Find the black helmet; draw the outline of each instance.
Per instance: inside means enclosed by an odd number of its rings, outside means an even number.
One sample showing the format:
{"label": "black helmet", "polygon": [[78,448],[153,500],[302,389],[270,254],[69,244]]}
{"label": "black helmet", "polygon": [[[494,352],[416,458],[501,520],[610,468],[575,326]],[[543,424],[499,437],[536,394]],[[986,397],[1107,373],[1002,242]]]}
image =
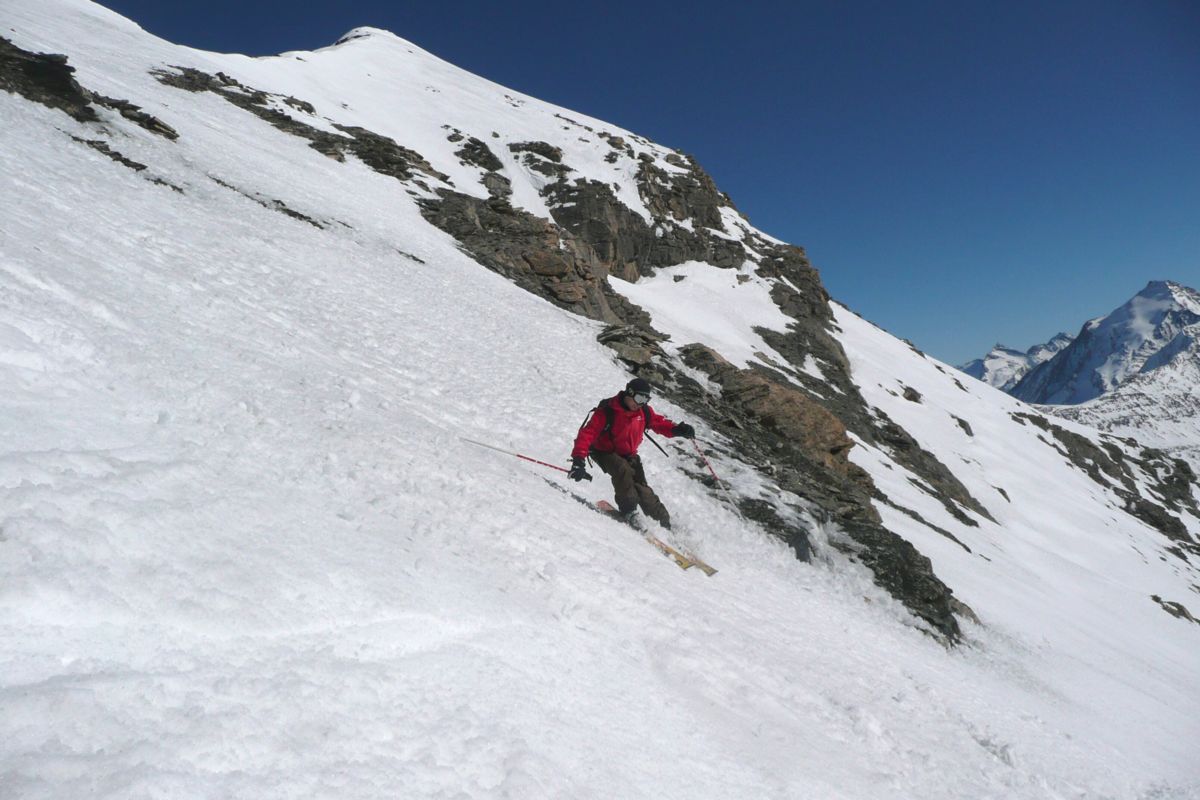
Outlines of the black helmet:
{"label": "black helmet", "polygon": [[652,394],[653,388],[651,384],[646,379],[638,377],[631,380],[625,387],[625,392],[630,395],[637,394]]}
{"label": "black helmet", "polygon": [[628,383],[625,389],[625,394],[632,399],[640,406],[644,406],[650,402],[653,387],[649,382],[642,378],[635,378]]}

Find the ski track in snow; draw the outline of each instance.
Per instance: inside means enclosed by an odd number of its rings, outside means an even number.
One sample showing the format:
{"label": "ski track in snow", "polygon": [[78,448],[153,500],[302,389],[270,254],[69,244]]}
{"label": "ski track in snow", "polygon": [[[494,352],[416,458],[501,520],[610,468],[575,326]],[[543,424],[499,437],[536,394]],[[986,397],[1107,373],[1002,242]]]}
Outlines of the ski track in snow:
{"label": "ski track in snow", "polygon": [[[970,629],[970,645],[947,652],[853,564],[827,550],[810,566],[686,477],[696,458],[677,445],[670,461],[647,453],[648,469],[686,541],[721,572],[714,578],[679,570],[632,533],[544,485],[545,470],[461,442],[462,435],[563,463],[583,413],[628,378],[594,339],[598,326],[551,307],[474,264],[421,218],[400,184],[352,161],[340,165],[212,95],[183,95],[144,76],[151,61],[221,68],[313,101],[337,92],[292,87],[278,61],[203,54],[151,39],[96,7],[64,1],[49,15],[30,4],[11,10],[17,45],[71,54],[85,86],[143,104],[181,132],[170,145],[114,119],[121,150],[187,192],[179,196],[62,135],[89,131],[60,113],[0,93],[0,190],[7,199],[0,243],[0,408],[9,424],[0,431],[0,792],[13,798],[112,797],[937,798],[1186,797],[1196,776],[1176,719],[1156,734],[1151,717],[1133,720],[1137,737],[1117,735],[1112,718],[1063,686],[1074,677],[1058,654],[1016,625]],[[344,225],[321,231],[217,186],[210,174]],[[450,85],[467,80],[447,65],[420,61]],[[352,44],[321,57],[354,61]],[[576,490],[603,497],[603,478]],[[1184,716],[1196,697],[1171,697]],[[718,456],[719,472],[744,478]]]}

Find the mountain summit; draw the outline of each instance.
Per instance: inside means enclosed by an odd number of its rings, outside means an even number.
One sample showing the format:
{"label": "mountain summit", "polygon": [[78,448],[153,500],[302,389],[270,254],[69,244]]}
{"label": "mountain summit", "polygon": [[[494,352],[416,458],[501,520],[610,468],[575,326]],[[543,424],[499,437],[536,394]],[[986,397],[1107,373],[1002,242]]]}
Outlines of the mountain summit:
{"label": "mountain summit", "polygon": [[1088,321],[1069,345],[1051,359],[1031,370],[1010,390],[1014,396],[1031,403],[1071,405],[1086,402],[1118,387],[1132,376],[1155,369],[1189,348],[1200,332],[1200,293],[1172,281],[1152,281],[1142,291],[1108,315]]}
{"label": "mountain summit", "polygon": [[1004,391],[1009,391],[1033,368],[1051,358],[1071,343],[1073,337],[1066,333],[1061,332],[1045,343],[1034,346],[1023,352],[998,343],[985,357],[970,362],[959,367],[966,374]]}

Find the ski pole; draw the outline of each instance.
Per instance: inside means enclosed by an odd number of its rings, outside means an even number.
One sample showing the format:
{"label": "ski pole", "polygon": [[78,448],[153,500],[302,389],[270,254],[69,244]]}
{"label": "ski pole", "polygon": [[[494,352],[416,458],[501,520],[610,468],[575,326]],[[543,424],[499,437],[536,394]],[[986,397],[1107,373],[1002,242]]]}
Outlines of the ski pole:
{"label": "ski pole", "polygon": [[725,488],[723,483],[716,474],[711,464],[699,446],[698,442],[693,437],[692,442],[698,454],[712,475],[718,487]]}
{"label": "ski pole", "polygon": [[722,489],[731,503],[738,516],[742,517],[741,512],[727,484],[718,477],[710,462],[701,449],[697,441],[693,437],[692,441],[696,451],[712,475],[718,487]]}
{"label": "ski pole", "polygon": [[563,472],[569,472],[568,469],[552,464],[532,458],[528,456],[506,450],[487,444],[463,437],[459,437],[462,441],[466,442],[502,453],[516,457],[520,459]]}

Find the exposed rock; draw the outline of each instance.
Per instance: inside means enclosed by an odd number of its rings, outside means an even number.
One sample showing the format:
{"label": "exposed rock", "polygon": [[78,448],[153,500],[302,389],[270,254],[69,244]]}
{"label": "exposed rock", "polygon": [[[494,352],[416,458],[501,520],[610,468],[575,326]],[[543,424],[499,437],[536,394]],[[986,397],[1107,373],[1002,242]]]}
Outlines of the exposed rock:
{"label": "exposed rock", "polygon": [[100,119],[91,104],[92,96],[79,85],[73,77],[75,69],[68,65],[66,55],[34,53],[19,48],[6,38],[0,37],[0,89],[16,94],[48,107],[60,110],[80,122],[96,122]]}
{"label": "exposed rock", "polygon": [[1179,619],[1183,619],[1195,623],[1200,624],[1200,620],[1193,616],[1187,608],[1183,604],[1172,601],[1166,601],[1157,595],[1152,595],[1151,599],[1157,603],[1166,611],[1173,616]]}
{"label": "exposed rock", "polygon": [[[884,528],[870,498],[879,494],[868,474],[848,459],[853,444],[841,419],[803,391],[776,380],[765,370],[737,368],[706,346],[689,344],[680,351],[685,364],[702,372],[721,387],[719,400],[703,390],[681,383],[671,398],[706,420],[737,444],[739,459],[762,468],[769,464],[772,477],[783,489],[815,503],[849,538],[848,550],[875,572],[877,582],[949,639],[955,640],[960,633],[951,608],[952,592],[932,571],[931,563],[902,538]],[[806,533],[791,526],[773,527],[803,559],[812,548]]]}
{"label": "exposed rock", "polygon": [[[1064,429],[1040,415],[1014,412],[1012,417],[1022,423],[1027,422],[1051,434],[1062,448],[1061,452],[1078,468],[1103,487],[1112,491],[1122,500],[1126,511],[1173,541],[1175,546],[1169,550],[1187,562],[1184,550],[1200,556],[1200,545],[1191,536],[1182,520],[1169,512],[1158,498],[1148,497],[1140,492],[1131,464],[1121,449],[1110,443],[1102,448],[1083,436]],[[1168,459],[1160,452],[1146,449],[1139,464],[1152,479],[1156,479],[1155,490],[1179,510],[1186,509],[1200,516],[1191,487],[1195,477],[1187,463],[1176,459]]]}
{"label": "exposed rock", "polygon": [[463,162],[477,167],[486,172],[496,172],[503,169],[503,163],[484,142],[474,137],[469,137],[463,146],[455,153]]}
{"label": "exposed rock", "polygon": [[513,143],[508,146],[510,151],[516,153],[528,152],[537,154],[550,161],[556,163],[562,163],[562,152],[560,148],[541,141],[533,141],[529,142]]}
{"label": "exposed rock", "polygon": [[[686,364],[704,372],[722,388],[722,400],[740,411],[744,418],[764,427],[803,451],[806,457],[849,479],[853,466],[848,457],[853,444],[839,419],[803,392],[774,382],[758,372],[735,367],[714,351],[701,345],[690,345],[684,349]],[[853,478],[861,480],[864,474],[854,468]]]}
{"label": "exposed rock", "polygon": [[[615,151],[620,151],[632,159],[635,155],[633,149],[623,137],[614,135],[603,131],[597,134],[600,138],[608,143]],[[618,156],[614,153],[613,162]]]}
{"label": "exposed rock", "polygon": [[319,229],[323,229],[326,227],[314,219],[290,208],[282,201],[276,199],[266,198],[260,195],[243,190],[214,176],[209,175],[210,179],[219,185],[253,201],[264,207],[278,212],[297,220],[302,221]]}
{"label": "exposed rock", "polygon": [[[374,133],[361,127],[334,124],[335,128],[353,137],[345,148],[377,172],[405,181],[412,179],[418,171],[443,182],[449,182],[448,176],[434,169],[424,157],[409,148],[401,146],[389,137]],[[327,133],[317,138],[334,146],[343,144],[344,140]],[[305,126],[311,135],[324,133],[317,129]],[[291,120],[286,115],[279,115]]]}
{"label": "exposed rock", "polygon": [[[760,328],[756,331],[799,372],[806,358],[810,355],[822,363],[825,382],[837,390],[820,394],[820,402],[838,417],[847,428],[862,439],[883,448],[901,465],[918,476],[950,514],[964,524],[978,526],[978,522],[964,512],[969,509],[985,519],[992,519],[990,513],[935,455],[926,450],[906,431],[880,410],[869,407],[853,382],[849,363],[840,345],[829,332],[833,325],[828,296],[820,282],[818,274],[798,247],[763,244],[759,246],[766,255],[757,271],[760,276],[786,279],[775,283],[771,297],[784,313],[796,321],[785,334]],[[800,372],[795,378],[803,382],[816,381]]]}
{"label": "exposed rock", "polygon": [[174,72],[157,70],[152,73],[157,80],[166,85],[192,92],[213,92],[229,102],[254,114],[282,131],[307,139],[313,148],[342,162],[348,153],[353,154],[377,172],[405,181],[412,180],[419,173],[448,184],[449,177],[433,168],[423,156],[387,137],[357,126],[333,125],[346,136],[331,133],[306,124],[271,106],[270,101],[274,98],[293,106],[301,102],[289,97],[274,95],[246,86],[222,72],[214,76],[193,68],[173,66]]}
{"label": "exposed rock", "polygon": [[618,357],[635,367],[643,367],[650,364],[654,358],[663,356],[663,352],[658,343],[664,338],[643,327],[636,325],[608,326],[596,339],[601,343],[607,345],[617,353]]}
{"label": "exposed rock", "polygon": [[570,167],[562,163],[562,150],[545,142],[536,141],[509,144],[509,151],[524,154],[522,160],[527,167],[548,177],[558,179],[572,171]]}
{"label": "exposed rock", "polygon": [[102,140],[91,140],[73,136],[71,138],[75,141],[86,145],[102,153],[117,162],[137,172],[147,169],[146,165],[127,158],[120,153],[110,148],[108,144]]}
{"label": "exposed rock", "polygon": [[150,132],[173,141],[178,139],[178,133],[171,127],[155,117],[145,112],[141,111],[141,107],[133,104],[128,101],[106,97],[102,95],[92,95],[94,101],[98,104],[116,111],[124,117]]}
{"label": "exposed rock", "polygon": [[608,271],[626,280],[634,281],[641,275],[652,275],[657,267],[670,266],[693,259],[735,267],[745,260],[745,252],[740,244],[705,233],[698,233],[673,225],[654,228],[618,199],[610,186],[596,181],[562,179],[545,187],[543,194],[556,222],[592,246]]}
{"label": "exposed rock", "polygon": [[61,110],[79,122],[99,122],[100,118],[92,103],[117,111],[122,116],[149,131],[175,141],[179,134],[172,128],[128,101],[109,97],[91,92],[80,85],[73,77],[74,71],[65,55],[32,53],[15,46],[10,40],[0,37],[0,88],[46,106]]}
{"label": "exposed rock", "polygon": [[638,181],[641,197],[655,219],[690,220],[696,228],[722,229],[720,207],[733,205],[717,188],[711,177],[689,158],[685,161],[683,157],[673,153],[668,158],[669,163],[688,169],[687,173],[669,172],[657,166],[653,160],[644,160],[639,168]]}
{"label": "exposed rock", "polygon": [[483,185],[488,191],[491,197],[501,199],[510,197],[512,194],[511,181],[506,177],[496,172],[489,172],[484,174],[482,181]]}
{"label": "exposed rock", "polygon": [[604,271],[590,248],[554,224],[497,199],[484,200],[444,189],[438,192],[438,198],[421,200],[422,215],[432,224],[451,235],[480,263],[509,278],[524,288],[576,313],[613,323],[625,321],[610,301],[613,295],[603,281]]}

